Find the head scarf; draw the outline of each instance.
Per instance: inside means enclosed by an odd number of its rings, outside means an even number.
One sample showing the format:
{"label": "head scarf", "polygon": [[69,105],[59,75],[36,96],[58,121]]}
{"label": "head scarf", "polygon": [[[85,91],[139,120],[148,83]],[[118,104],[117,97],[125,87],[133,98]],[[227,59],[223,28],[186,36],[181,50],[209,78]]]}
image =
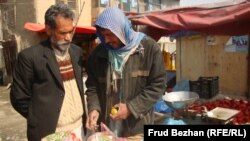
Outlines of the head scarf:
{"label": "head scarf", "polygon": [[106,45],[103,38],[97,31],[97,35],[101,41],[102,46],[108,49],[109,49],[109,58],[116,70],[121,71],[122,71],[123,67],[122,64],[124,64],[124,57],[134,48],[138,47],[142,39],[145,35],[144,33],[134,31],[132,28],[130,21],[128,19],[121,10],[115,7],[109,7],[104,10],[97,19],[95,25],[96,25],[102,28],[108,29],[117,36],[124,45],[123,47],[116,49],[111,48],[107,43]]}

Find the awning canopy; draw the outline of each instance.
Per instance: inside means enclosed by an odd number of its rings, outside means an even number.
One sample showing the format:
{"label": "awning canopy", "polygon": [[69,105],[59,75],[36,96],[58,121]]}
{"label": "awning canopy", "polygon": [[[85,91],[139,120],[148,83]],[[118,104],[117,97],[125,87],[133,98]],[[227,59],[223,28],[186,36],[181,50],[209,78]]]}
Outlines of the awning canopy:
{"label": "awning canopy", "polygon": [[149,30],[147,30],[148,34],[152,36],[157,39],[162,36],[166,36],[176,32],[183,31],[190,31],[206,33],[210,34],[223,35],[242,35],[250,33],[250,0],[234,0],[234,1],[215,4],[209,4],[205,6],[193,7],[184,7],[173,9],[157,11],[141,14],[130,16],[131,22],[136,25],[147,25]]}
{"label": "awning canopy", "polygon": [[[40,32],[45,32],[45,25],[41,24],[34,23],[28,22],[26,24],[25,22],[24,28],[31,31]],[[77,26],[75,32],[78,33],[90,34],[94,34],[96,33],[96,29],[95,27],[87,26]]]}

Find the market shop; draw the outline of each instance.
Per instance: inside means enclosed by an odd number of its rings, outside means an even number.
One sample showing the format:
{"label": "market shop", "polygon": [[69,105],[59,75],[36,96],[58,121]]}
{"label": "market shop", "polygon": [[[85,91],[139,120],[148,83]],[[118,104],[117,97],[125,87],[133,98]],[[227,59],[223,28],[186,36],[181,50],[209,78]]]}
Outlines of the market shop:
{"label": "market shop", "polygon": [[[250,16],[250,0],[237,0],[233,2],[223,2],[216,4],[210,4],[193,7],[188,7],[176,8],[139,14],[131,16],[129,16],[134,26],[143,27],[143,31],[152,37],[157,40],[163,36],[167,36],[176,39],[176,80],[178,84],[183,80],[187,80],[190,88],[190,81],[194,81],[193,85],[197,88],[192,90],[199,94],[200,99],[198,103],[194,103],[190,108],[195,111],[195,115],[202,115],[204,111],[215,113],[224,113],[229,115],[225,121],[227,121],[232,117],[236,117],[233,124],[242,124],[249,123],[249,109],[249,100],[245,100],[250,97],[249,85],[250,75],[249,46],[250,24],[249,16]],[[190,97],[183,97],[179,95],[177,97],[182,98],[182,100],[178,99],[174,101],[180,100],[181,104],[185,103],[183,99],[189,99]],[[219,98],[219,94],[225,96]],[[233,96],[228,98],[227,95]],[[242,100],[241,97],[247,98]],[[190,115],[190,111],[186,113]],[[205,111],[204,107],[208,108]]]}

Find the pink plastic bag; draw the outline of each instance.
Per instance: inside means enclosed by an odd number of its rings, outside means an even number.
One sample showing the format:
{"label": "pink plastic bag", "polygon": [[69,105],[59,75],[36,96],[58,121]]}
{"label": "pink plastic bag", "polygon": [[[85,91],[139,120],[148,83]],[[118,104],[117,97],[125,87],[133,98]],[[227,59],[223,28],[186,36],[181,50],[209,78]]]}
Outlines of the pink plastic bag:
{"label": "pink plastic bag", "polygon": [[101,128],[101,132],[97,132],[93,134],[89,137],[88,137],[87,141],[127,141],[127,139],[126,138],[116,137],[112,131],[103,123],[100,124]]}

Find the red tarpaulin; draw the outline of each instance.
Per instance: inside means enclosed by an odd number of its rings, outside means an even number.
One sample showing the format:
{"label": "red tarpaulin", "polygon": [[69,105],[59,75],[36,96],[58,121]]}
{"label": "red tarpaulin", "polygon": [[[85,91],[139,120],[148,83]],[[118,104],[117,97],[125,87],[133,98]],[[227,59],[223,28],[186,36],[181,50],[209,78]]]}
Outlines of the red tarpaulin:
{"label": "red tarpaulin", "polygon": [[[26,24],[25,22],[24,28],[27,29],[31,31],[40,32],[45,32],[45,25],[41,24],[27,22]],[[96,30],[96,28],[95,27],[85,26],[77,26],[75,32],[78,33],[93,34],[95,34]]]}
{"label": "red tarpaulin", "polygon": [[230,3],[223,3],[203,6],[197,7],[185,7],[168,10],[164,10],[146,13],[140,15],[132,16],[130,18],[133,24],[138,25],[147,25],[149,30],[147,30],[148,34],[152,36],[156,39],[159,39],[159,37],[169,35],[176,32],[181,31],[192,31],[220,35],[242,35],[250,33],[250,0],[235,0]]}

